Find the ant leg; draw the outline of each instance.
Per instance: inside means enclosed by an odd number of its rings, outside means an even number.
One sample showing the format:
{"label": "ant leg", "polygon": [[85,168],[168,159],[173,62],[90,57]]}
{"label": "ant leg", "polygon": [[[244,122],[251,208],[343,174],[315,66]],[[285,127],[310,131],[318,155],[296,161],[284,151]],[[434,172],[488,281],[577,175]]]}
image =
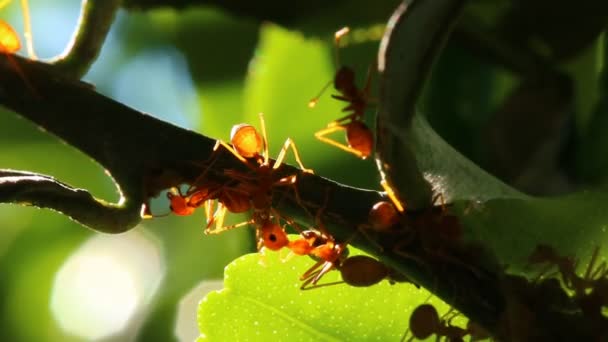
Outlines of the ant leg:
{"label": "ant leg", "polygon": [[244,226],[245,225],[253,224],[255,222],[252,220],[248,220],[250,221],[245,221],[235,224],[214,229],[214,230],[206,232],[206,234],[217,234],[221,233],[225,231]]}
{"label": "ant leg", "polygon": [[596,246],[592,254],[591,258],[584,274],[583,279],[588,280],[592,278],[590,278],[593,268],[594,270],[596,260],[599,252],[599,247]]}
{"label": "ant leg", "polygon": [[[219,154],[215,153],[212,154],[215,154],[210,157],[211,160],[207,166],[204,170],[194,181],[190,186],[187,191],[187,193],[190,193],[199,183],[203,181],[206,176],[208,172],[214,164],[219,158]],[[214,152],[217,148],[218,144],[216,141],[216,145],[214,147]]]}
{"label": "ant leg", "polygon": [[311,285],[317,285],[318,281],[327,273],[335,268],[335,264],[332,262],[328,262],[326,261],[323,265],[321,269],[318,273],[313,279],[311,283],[313,284]]}
{"label": "ant leg", "polygon": [[207,229],[212,225],[215,218],[214,219],[213,212],[213,204],[214,200],[210,199],[208,199],[203,203],[205,218],[206,216],[206,222],[207,224],[206,229]]}
{"label": "ant leg", "polygon": [[373,102],[377,101],[375,99],[371,99],[369,96],[371,91],[371,80],[372,76],[373,64],[372,64],[368,67],[365,84],[362,90],[363,95],[364,97],[367,101],[367,103]]}
{"label": "ant leg", "polygon": [[214,151],[218,149],[220,145],[224,147],[238,159],[244,163],[248,165],[249,165],[248,161],[242,156],[231,146],[223,141],[219,140],[217,140],[215,145],[213,149]]}
{"label": "ant leg", "polygon": [[265,124],[264,116],[262,112],[259,112],[259,117],[261,125],[264,148],[263,155],[264,153],[264,165],[269,165],[269,159],[268,142],[266,129]]}
{"label": "ant leg", "polygon": [[367,224],[361,224],[357,226],[358,231],[373,245],[378,249],[380,253],[384,252],[384,248],[376,241],[372,238],[372,237],[368,232],[369,229],[370,231],[370,226]]}
{"label": "ant leg", "polygon": [[605,261],[601,263],[600,263],[598,267],[590,274],[590,280],[596,280],[600,278],[603,278],[608,275],[608,267]]}
{"label": "ant leg", "polygon": [[431,205],[433,205],[434,206],[437,202],[439,199],[439,204],[442,208],[444,211],[446,207],[445,199],[442,193],[437,193],[439,194],[434,195],[431,201]]}
{"label": "ant leg", "polygon": [[340,42],[341,39],[350,32],[350,31],[349,27],[345,27],[335,32],[334,38],[335,48],[335,59],[336,65],[340,65],[340,58],[339,54]]}
{"label": "ant leg", "polygon": [[299,277],[301,281],[308,280],[314,278],[319,271],[319,268],[326,262],[322,260],[321,260],[319,261],[318,261],[312,266],[303,274]]}
{"label": "ant leg", "polygon": [[[342,280],[343,281],[338,281],[325,283],[321,284],[316,284],[304,287],[301,287],[301,290],[311,290],[326,287],[343,284],[345,284],[346,283]],[[309,282],[305,285],[309,285],[311,283]]]}
{"label": "ant leg", "polygon": [[[353,98],[349,96],[345,95],[339,95],[333,94],[330,96],[334,99],[345,102],[351,103],[353,102]],[[335,121],[340,121],[344,119],[343,117],[342,119],[337,120]],[[353,114],[348,114],[351,115]],[[344,111],[343,109],[342,111]]]}
{"label": "ant leg", "polygon": [[24,21],[24,36],[26,41],[26,45],[28,56],[36,61],[37,57],[34,50],[33,43],[33,37],[31,27],[30,11],[29,10],[28,0],[21,0],[21,4],[23,17]]}
{"label": "ant leg", "polygon": [[[214,230],[223,227],[223,223],[227,212],[227,207],[225,207],[223,203],[217,200],[217,206],[215,212],[213,212],[213,206],[214,200],[210,200],[206,202],[205,210],[206,218],[206,234],[212,234]],[[215,224],[216,228],[212,230],[211,226]]]}
{"label": "ant leg", "polygon": [[290,146],[292,150],[297,163],[302,171],[307,173],[314,174],[314,172],[312,169],[308,169],[304,167],[300,157],[299,153],[295,144],[291,138],[287,138],[282,148],[273,165],[273,169],[278,169],[282,163],[288,149]]}
{"label": "ant leg", "polygon": [[334,146],[347,152],[355,155],[361,159],[364,155],[359,151],[351,147],[344,144],[338,142],[330,138],[326,137],[326,135],[334,132],[346,130],[344,126],[337,125],[333,125],[319,131],[315,133],[315,137],[321,141],[330,145]]}
{"label": "ant leg", "polygon": [[401,202],[397,197],[393,189],[388,183],[386,180],[382,180],[380,184],[385,191],[387,195],[391,200],[399,212],[403,213],[405,210],[404,206]]}
{"label": "ant leg", "polygon": [[[361,116],[356,113],[353,113],[337,119],[333,121],[328,124],[328,127],[331,127],[339,125],[344,125],[344,123],[348,123],[352,121],[356,121]],[[334,98],[339,99],[343,99],[344,101],[351,102],[351,99],[349,98],[339,96],[335,96]]]}
{"label": "ant leg", "polygon": [[[216,211],[212,218],[208,223],[207,227],[205,230],[205,234],[218,234],[223,232],[229,230],[240,227],[245,225],[254,223],[254,221],[252,220],[245,221],[240,223],[227,226],[223,226],[225,216],[227,212],[227,208],[220,202]],[[215,220],[215,228],[210,230],[210,227]]]}

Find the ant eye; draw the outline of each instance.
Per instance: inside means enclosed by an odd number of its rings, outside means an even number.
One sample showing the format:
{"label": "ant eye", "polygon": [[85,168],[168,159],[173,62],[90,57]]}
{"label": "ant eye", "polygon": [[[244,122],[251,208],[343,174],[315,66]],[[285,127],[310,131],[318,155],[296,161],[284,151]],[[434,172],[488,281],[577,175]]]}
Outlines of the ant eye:
{"label": "ant eye", "polygon": [[275,242],[277,241],[277,238],[275,234],[270,234],[269,239],[270,241]]}

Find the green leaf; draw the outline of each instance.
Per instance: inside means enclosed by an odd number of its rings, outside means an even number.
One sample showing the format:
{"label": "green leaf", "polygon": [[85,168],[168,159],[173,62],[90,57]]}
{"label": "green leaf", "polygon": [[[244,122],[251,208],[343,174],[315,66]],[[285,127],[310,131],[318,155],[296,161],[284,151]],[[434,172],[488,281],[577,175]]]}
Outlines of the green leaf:
{"label": "green leaf", "polygon": [[[337,341],[342,340],[371,340],[396,341],[405,333],[411,311],[428,297],[428,292],[408,283],[391,285],[386,281],[372,287],[358,288],[342,284],[301,291],[299,277],[315,262],[307,257],[286,258],[286,253],[269,252],[262,255],[258,253],[246,255],[232,262],[225,270],[225,288],[217,292],[212,292],[200,303],[198,315],[199,328],[202,334],[200,341],[208,340],[215,341],[244,340],[248,338],[259,340],[290,340],[294,341],[311,340]],[[333,271],[323,277],[320,283],[339,281],[339,272]],[[447,305],[433,297],[430,301],[441,313],[448,310]],[[452,323],[462,325],[457,318]],[[351,249],[352,255],[361,253]]]}
{"label": "green leaf", "polygon": [[340,103],[329,98],[330,89],[314,109],[308,108],[308,102],[317,95],[323,86],[333,79],[334,67],[331,62],[331,53],[322,41],[304,38],[300,33],[287,30],[271,24],[262,26],[259,45],[250,66],[246,81],[244,95],[244,105],[247,122],[259,125],[258,113],[263,111],[267,125],[271,155],[275,155],[288,136],[296,142],[304,155],[308,155],[326,150],[328,146],[313,140],[313,132],[323,127],[334,118],[327,113],[340,113]]}

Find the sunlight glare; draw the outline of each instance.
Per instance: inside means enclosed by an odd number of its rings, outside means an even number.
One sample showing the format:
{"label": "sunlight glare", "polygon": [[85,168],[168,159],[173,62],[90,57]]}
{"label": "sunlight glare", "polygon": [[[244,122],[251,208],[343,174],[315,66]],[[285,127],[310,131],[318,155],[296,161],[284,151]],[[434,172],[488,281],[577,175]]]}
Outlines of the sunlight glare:
{"label": "sunlight glare", "polygon": [[96,235],[86,242],[68,258],[55,277],[50,304],[53,315],[62,329],[69,333],[89,340],[103,338],[124,331],[131,324],[131,318],[143,312],[158,287],[164,273],[164,267],[158,244],[140,232],[129,232],[121,235]]}

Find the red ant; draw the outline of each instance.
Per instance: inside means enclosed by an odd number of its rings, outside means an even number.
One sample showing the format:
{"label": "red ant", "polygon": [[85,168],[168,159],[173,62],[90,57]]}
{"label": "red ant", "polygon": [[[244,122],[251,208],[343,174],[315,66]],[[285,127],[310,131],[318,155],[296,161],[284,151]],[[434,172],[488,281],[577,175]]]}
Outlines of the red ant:
{"label": "red ant", "polygon": [[27,86],[29,88],[35,93],[33,86],[29,83],[28,79],[12,56],[21,49],[21,44],[18,36],[14,29],[10,25],[4,21],[0,19],[0,52],[6,55],[9,62],[15,71],[16,71]]}
{"label": "red ant", "polygon": [[[297,180],[296,175],[287,176],[276,181],[273,177],[274,171],[280,167],[285,157],[287,150],[291,147],[297,163],[304,172],[313,173],[312,169],[306,169],[302,163],[297,149],[291,138],[287,139],[275,161],[271,164],[268,151],[268,143],[263,115],[259,113],[262,135],[253,126],[246,124],[240,124],[233,127],[231,134],[231,142],[232,146],[220,140],[216,144],[215,149],[222,145],[237,158],[253,171],[254,175],[247,174],[236,170],[225,170],[225,174],[231,179],[241,182],[237,192],[221,192],[218,198],[218,208],[208,224],[207,233],[215,233],[249,224],[256,224],[259,245],[263,245],[272,250],[277,250],[288,245],[289,241],[285,232],[279,221],[279,215],[272,207],[272,198],[271,189],[276,186],[293,186]],[[223,226],[224,216],[228,210],[233,211],[230,206],[235,203],[239,203],[239,210],[253,209],[253,215],[251,220],[228,226]],[[215,222],[215,229],[208,228]]]}
{"label": "red ant", "polygon": [[[0,20],[0,53],[13,54],[21,49],[21,44],[16,32],[9,24],[2,20]],[[28,1],[26,0],[20,0],[24,22],[24,35],[26,42],[28,54],[32,59],[37,59],[35,52],[34,52],[30,17]],[[0,9],[1,9],[8,5],[12,0],[0,0]]]}
{"label": "red ant", "polygon": [[398,211],[392,203],[387,201],[379,201],[372,207],[368,215],[369,221],[373,229],[377,231],[387,231],[392,227],[399,222],[400,218]]}
{"label": "red ant", "polygon": [[[370,100],[371,72],[371,67],[368,73],[365,85],[362,89],[358,89],[355,83],[355,72],[350,68],[346,66],[341,66],[337,71],[333,81],[334,87],[341,95],[330,95],[335,99],[349,103],[341,112],[350,112],[350,114],[329,123],[327,127],[315,133],[315,137],[320,140],[355,155],[360,158],[365,159],[371,155],[373,149],[374,141],[372,132],[363,121],[364,114]],[[335,33],[336,59],[337,64],[339,65],[339,45],[340,39],[350,32],[349,27],[345,27]],[[325,136],[337,131],[346,131],[346,139],[348,146]],[[311,109],[316,105],[320,97],[331,83],[328,83],[315,98],[314,97],[308,104]]]}
{"label": "red ant", "polygon": [[399,282],[409,282],[413,284],[417,287],[420,287],[414,283],[406,276],[385,265],[385,264],[371,257],[363,255],[358,255],[356,256],[348,257],[337,268],[340,272],[344,283],[345,283],[351,286],[360,287],[366,287],[374,285],[385,279],[386,279],[392,284]]}
{"label": "red ant", "polygon": [[[308,289],[345,283],[351,286],[358,287],[368,287],[376,284],[384,279],[388,279],[390,283],[401,282],[411,282],[407,277],[386,266],[381,262],[368,256],[360,255],[348,257],[348,252],[347,243],[337,243],[330,235],[313,230],[301,231],[302,238],[289,242],[288,247],[294,254],[301,255],[308,255],[318,261],[304,273],[300,279],[305,282],[301,285],[301,289]],[[337,270],[341,273],[342,281],[317,285],[318,281],[326,274],[333,269]]]}
{"label": "red ant", "polygon": [[21,44],[18,35],[14,29],[6,22],[0,19],[0,52],[8,54],[13,54],[21,49]]}

